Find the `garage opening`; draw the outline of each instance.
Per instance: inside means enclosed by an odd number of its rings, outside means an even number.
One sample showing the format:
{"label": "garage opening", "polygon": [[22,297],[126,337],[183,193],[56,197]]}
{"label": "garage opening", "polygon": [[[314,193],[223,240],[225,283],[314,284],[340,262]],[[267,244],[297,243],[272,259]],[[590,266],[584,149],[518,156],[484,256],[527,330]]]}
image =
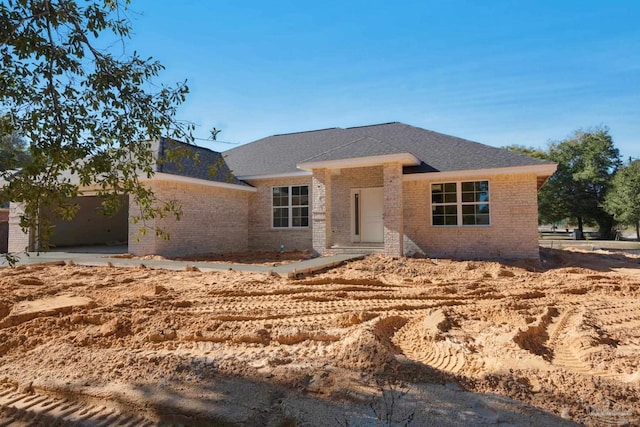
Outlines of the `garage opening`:
{"label": "garage opening", "polygon": [[79,209],[72,221],[60,220],[54,220],[54,227],[50,242],[51,250],[75,247],[86,247],[119,248],[126,252],[128,239],[128,196],[121,196],[121,207],[115,215],[111,216],[105,215],[101,204],[103,198],[96,196],[83,196],[72,199],[70,202],[78,205]]}
{"label": "garage opening", "polygon": [[8,203],[6,203],[0,206],[0,253],[7,253],[8,251],[9,224],[8,222],[9,214]]}

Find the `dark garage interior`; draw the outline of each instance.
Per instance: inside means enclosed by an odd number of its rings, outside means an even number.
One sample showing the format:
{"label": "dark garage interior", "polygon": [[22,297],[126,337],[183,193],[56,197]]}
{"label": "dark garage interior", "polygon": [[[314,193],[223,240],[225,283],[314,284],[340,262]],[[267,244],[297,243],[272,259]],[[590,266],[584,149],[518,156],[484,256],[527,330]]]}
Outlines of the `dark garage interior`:
{"label": "dark garage interior", "polygon": [[61,220],[55,220],[53,233],[50,240],[51,249],[68,247],[89,246],[116,246],[127,245],[128,237],[128,197],[123,195],[121,207],[115,215],[109,216],[104,214],[101,203],[103,198],[96,196],[83,196],[75,198],[70,202],[79,205],[79,211],[71,221]]}

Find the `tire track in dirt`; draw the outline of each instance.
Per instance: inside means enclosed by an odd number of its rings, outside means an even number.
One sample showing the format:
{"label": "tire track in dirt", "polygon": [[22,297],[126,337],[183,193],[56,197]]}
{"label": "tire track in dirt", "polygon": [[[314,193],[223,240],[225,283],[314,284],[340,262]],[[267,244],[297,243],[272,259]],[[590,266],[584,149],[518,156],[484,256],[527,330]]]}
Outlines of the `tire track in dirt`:
{"label": "tire track in dirt", "polygon": [[576,309],[578,308],[571,308],[563,313],[554,328],[549,341],[549,346],[553,352],[552,364],[557,367],[566,369],[579,374],[599,376],[605,378],[616,378],[620,376],[616,373],[595,369],[589,361],[590,355],[598,351],[596,347],[584,345],[585,338],[584,333],[579,333],[580,329],[584,329],[584,318],[588,308]]}
{"label": "tire track in dirt", "polygon": [[618,329],[625,329],[638,330],[640,327],[640,302],[632,300],[630,301],[626,301],[613,305],[608,304],[600,307],[595,307],[591,309],[598,318],[603,326]]}
{"label": "tire track in dirt", "polygon": [[566,328],[569,323],[577,314],[577,308],[568,308],[561,314],[556,318],[557,320],[552,321],[548,328],[548,332],[549,336],[548,345],[549,348],[554,349],[559,345],[558,343],[561,334],[566,332]]}
{"label": "tire track in dirt", "polygon": [[404,298],[392,299],[361,299],[355,305],[353,300],[346,299],[327,301],[311,301],[307,300],[287,301],[280,301],[276,304],[260,300],[231,302],[226,301],[214,305],[215,309],[207,307],[197,308],[193,311],[200,315],[210,313],[210,319],[214,320],[231,321],[273,320],[275,319],[294,318],[311,315],[329,315],[363,311],[378,312],[419,310],[443,306],[460,305],[465,303],[456,299],[436,300],[426,297],[422,299],[408,299]]}
{"label": "tire track in dirt", "polygon": [[[580,373],[587,373],[591,371],[591,367],[583,362],[580,357],[575,348],[576,344],[571,337],[571,333],[579,326],[584,310],[582,312],[575,308],[570,308],[561,315],[558,322],[551,325],[551,331],[548,346],[551,350],[553,354],[551,361],[554,366],[563,368]],[[569,337],[568,341],[565,339]]]}
{"label": "tire track in dirt", "polygon": [[467,364],[463,351],[456,345],[448,341],[433,342],[426,348],[419,349],[411,348],[402,349],[407,356],[414,360],[430,366],[436,369],[453,373],[461,373]]}
{"label": "tire track in dirt", "polygon": [[401,350],[403,354],[412,360],[422,363],[436,369],[457,374],[469,369],[474,370],[475,363],[471,363],[467,356],[465,347],[461,344],[455,342],[448,338],[443,337],[442,333],[450,330],[451,320],[440,310],[423,311],[422,316],[407,323],[391,337],[392,342]]}
{"label": "tire track in dirt", "polygon": [[589,354],[589,351],[580,351],[580,343],[573,341],[556,349],[553,361],[553,365],[566,369],[576,373],[587,375],[592,375],[607,378],[617,378],[619,375],[612,373],[595,369],[589,364],[584,361]]}
{"label": "tire track in dirt", "polygon": [[18,425],[36,425],[85,426],[89,427],[110,426],[146,427],[156,425],[152,421],[136,416],[129,415],[107,406],[97,406],[76,401],[50,396],[40,392],[34,393],[22,393],[12,386],[5,385],[0,390],[0,427]]}

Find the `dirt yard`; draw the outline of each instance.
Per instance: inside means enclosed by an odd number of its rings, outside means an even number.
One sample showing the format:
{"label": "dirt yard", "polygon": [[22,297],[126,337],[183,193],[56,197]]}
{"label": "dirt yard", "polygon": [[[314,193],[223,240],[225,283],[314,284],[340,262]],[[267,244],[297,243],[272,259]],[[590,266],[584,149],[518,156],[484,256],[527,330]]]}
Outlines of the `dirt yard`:
{"label": "dirt yard", "polygon": [[0,425],[262,425],[273,426],[432,425],[445,426],[494,425],[546,426],[569,425],[640,425],[640,256],[620,252],[543,250],[541,263],[458,262],[449,260],[399,259],[372,256],[323,273],[298,279],[233,271],[210,272],[39,265],[0,269]]}

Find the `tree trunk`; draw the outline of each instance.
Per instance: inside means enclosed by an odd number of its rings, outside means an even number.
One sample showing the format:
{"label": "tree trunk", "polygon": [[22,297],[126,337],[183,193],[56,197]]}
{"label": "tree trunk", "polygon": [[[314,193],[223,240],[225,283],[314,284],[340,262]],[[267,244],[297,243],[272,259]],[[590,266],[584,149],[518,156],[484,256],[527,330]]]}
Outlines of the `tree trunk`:
{"label": "tree trunk", "polygon": [[640,221],[637,221],[635,225],[636,227],[636,237],[639,242],[640,240]]}
{"label": "tree trunk", "polygon": [[577,217],[578,224],[579,236],[575,236],[576,241],[577,240],[581,240],[584,239],[583,226],[583,218],[580,216]]}
{"label": "tree trunk", "polygon": [[598,225],[599,229],[600,239],[607,240],[611,240],[615,238],[615,222],[613,216],[607,215],[601,217],[596,221]]}

